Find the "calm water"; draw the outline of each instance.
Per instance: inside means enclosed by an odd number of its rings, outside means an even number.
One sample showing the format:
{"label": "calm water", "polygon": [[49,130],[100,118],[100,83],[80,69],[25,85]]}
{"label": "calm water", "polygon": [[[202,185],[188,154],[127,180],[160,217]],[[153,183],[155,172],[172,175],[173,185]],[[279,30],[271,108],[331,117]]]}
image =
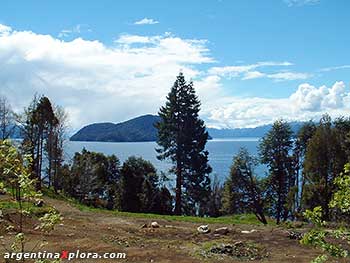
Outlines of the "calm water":
{"label": "calm water", "polygon": [[[167,172],[170,166],[170,163],[159,161],[156,157],[155,149],[158,145],[154,142],[111,143],[109,142],[67,142],[66,149],[66,159],[69,160],[73,157],[75,152],[80,152],[84,147],[90,151],[100,152],[108,155],[115,154],[122,162],[132,155],[144,158],[154,164],[158,171],[162,171]],[[259,138],[234,138],[230,139],[216,139],[208,141],[207,145],[207,149],[209,152],[209,162],[213,169],[213,176],[215,173],[222,182],[227,176],[232,162],[232,158],[238,151],[240,147],[246,147],[251,154],[256,155],[257,153],[257,146],[259,142]],[[256,169],[259,174],[264,172],[264,168],[261,166]]]}

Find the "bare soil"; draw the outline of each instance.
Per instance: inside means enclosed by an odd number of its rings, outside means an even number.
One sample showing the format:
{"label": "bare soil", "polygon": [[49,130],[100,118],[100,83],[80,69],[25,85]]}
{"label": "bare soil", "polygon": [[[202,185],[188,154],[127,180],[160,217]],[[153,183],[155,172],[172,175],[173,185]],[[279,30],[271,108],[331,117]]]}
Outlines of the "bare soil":
{"label": "bare soil", "polygon": [[[55,207],[61,213],[64,218],[63,222],[50,234],[44,235],[34,228],[39,223],[32,219],[26,218],[26,229],[25,233],[29,240],[27,246],[28,250],[36,245],[40,239],[49,242],[41,251],[60,252],[65,249],[71,252],[78,250],[85,252],[124,252],[128,255],[126,259],[102,260],[98,259],[88,260],[71,260],[78,263],[89,262],[103,263],[108,262],[174,262],[178,263],[201,262],[273,262],[278,263],[287,262],[304,263],[309,262],[319,254],[318,250],[300,245],[298,241],[289,239],[287,231],[281,227],[269,226],[235,225],[208,225],[213,230],[219,227],[228,227],[232,230],[226,235],[215,235],[212,230],[210,234],[200,234],[196,231],[199,224],[174,221],[156,220],[160,224],[160,228],[141,228],[145,224],[150,225],[151,220],[126,217],[118,217],[112,214],[100,212],[81,211],[73,205],[63,201],[45,198],[45,203]],[[230,255],[210,253],[210,248],[224,244],[234,244],[238,242],[256,247],[263,254],[260,259],[241,258]],[[4,218],[0,224],[0,235],[5,245],[10,246],[13,236],[6,234],[6,223],[18,221],[17,215],[9,213]],[[252,230],[253,228],[258,231],[248,234],[242,234],[241,230]],[[5,248],[0,247],[0,253],[5,254]],[[4,260],[1,255],[0,262]],[[346,261],[333,261],[337,263]]]}

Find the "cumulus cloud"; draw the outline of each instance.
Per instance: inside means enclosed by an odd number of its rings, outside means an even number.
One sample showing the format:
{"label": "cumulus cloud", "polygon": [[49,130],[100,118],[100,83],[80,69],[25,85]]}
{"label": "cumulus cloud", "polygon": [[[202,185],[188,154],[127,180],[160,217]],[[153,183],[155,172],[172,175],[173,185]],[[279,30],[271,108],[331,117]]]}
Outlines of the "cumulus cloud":
{"label": "cumulus cloud", "polygon": [[326,86],[322,86],[318,88],[306,83],[300,85],[295,93],[291,95],[290,99],[296,109],[303,111],[303,110],[314,112],[321,111],[325,111],[335,109],[340,109],[345,106],[345,102],[349,94],[345,90],[345,83],[340,81],[335,83],[331,88],[327,88]]}
{"label": "cumulus cloud", "polygon": [[283,118],[289,121],[306,121],[312,119],[317,120],[326,112],[335,118],[344,115],[349,115],[350,111],[350,93],[346,88],[345,82],[337,82],[331,87],[322,86],[318,88],[307,83],[299,85],[296,91],[287,98],[276,99],[256,98],[226,98],[206,109],[207,121],[210,126],[225,128],[232,127],[254,127],[261,125],[268,124],[277,119]]}
{"label": "cumulus cloud", "polygon": [[[208,126],[221,127],[250,127],[270,123],[274,120],[282,117],[288,120],[305,120],[318,117],[327,112],[334,116],[350,113],[350,95],[344,82],[337,82],[331,87],[315,87],[307,83],[300,85],[290,97],[277,99],[257,98],[242,98],[228,95],[224,86],[224,78],[235,76],[248,79],[266,77],[275,73],[262,72],[263,67],[287,67],[293,64],[289,62],[259,62],[254,64],[225,67],[211,67],[217,61],[211,57],[206,40],[184,39],[169,33],[153,36],[130,35],[126,34],[120,35],[110,47],[97,40],[85,40],[79,37],[69,41],[28,31],[17,31],[0,24],[0,94],[7,96],[16,111],[21,111],[30,101],[35,93],[46,95],[56,103],[66,108],[70,117],[73,130],[79,129],[83,125],[95,122],[119,122],[143,114],[155,114],[163,103],[178,72],[183,71],[188,80],[192,78],[202,104],[201,114]],[[287,72],[279,72],[284,74],[270,79],[294,78]]]}
{"label": "cumulus cloud", "polygon": [[0,24],[0,35],[2,35],[9,34],[12,30],[12,28],[8,26]]}
{"label": "cumulus cloud", "polygon": [[151,18],[144,18],[140,20],[134,22],[134,25],[152,25],[157,24],[160,22]]}
{"label": "cumulus cloud", "polygon": [[[68,109],[73,127],[78,129],[82,125],[92,122],[108,121],[117,122],[145,113],[156,113],[159,107],[163,102],[178,72],[182,70],[188,78],[195,78],[200,72],[193,66],[205,63],[212,63],[213,59],[209,55],[209,51],[205,45],[206,41],[193,39],[184,39],[168,34],[148,37],[123,35],[115,41],[115,45],[107,46],[97,40],[91,41],[78,38],[71,41],[64,41],[48,35],[43,35],[28,31],[10,31],[1,26],[3,32],[0,37],[0,93],[6,94],[17,109],[21,110],[30,100],[35,93],[48,95],[55,102],[62,105]],[[140,45],[133,46],[136,42]]]}

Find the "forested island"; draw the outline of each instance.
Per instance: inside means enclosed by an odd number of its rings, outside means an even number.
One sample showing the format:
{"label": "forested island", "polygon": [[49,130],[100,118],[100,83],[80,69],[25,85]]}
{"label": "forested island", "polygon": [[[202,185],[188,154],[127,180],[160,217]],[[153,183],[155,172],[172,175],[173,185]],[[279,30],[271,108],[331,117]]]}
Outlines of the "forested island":
{"label": "forested island", "polygon": [[[157,141],[157,130],[155,126],[160,119],[158,115],[145,115],[134,118],[127,121],[115,124],[113,123],[96,123],[88,125],[82,128],[69,138],[72,141],[97,141],[104,142],[138,142]],[[272,127],[272,125],[265,125],[253,128],[239,128],[231,129],[227,128],[223,129],[211,128],[207,128],[210,139],[244,137],[253,137],[262,138]],[[291,122],[290,125],[293,132],[297,133],[304,123],[300,122]]]}

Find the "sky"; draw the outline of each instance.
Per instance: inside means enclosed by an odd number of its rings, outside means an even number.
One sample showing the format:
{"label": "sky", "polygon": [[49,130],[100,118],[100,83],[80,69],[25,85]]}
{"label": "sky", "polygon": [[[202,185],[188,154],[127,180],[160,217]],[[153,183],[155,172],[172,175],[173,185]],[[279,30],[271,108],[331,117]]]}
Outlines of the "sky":
{"label": "sky", "polygon": [[0,95],[7,97],[15,111],[23,111],[35,94],[48,96],[54,103],[65,108],[69,116],[71,128],[76,130],[87,124],[99,122],[119,122],[144,114],[156,114],[165,101],[166,96],[180,71],[184,73],[187,80],[191,80],[202,103],[200,115],[209,127],[226,128],[253,127],[269,123],[282,118],[288,121],[318,120],[325,112],[334,117],[350,114],[350,15],[350,0],[187,0],[170,1],[160,0],[137,1],[133,0],[123,1],[104,0],[96,1],[53,1],[33,0],[29,1],[3,0],[0,4]]}

